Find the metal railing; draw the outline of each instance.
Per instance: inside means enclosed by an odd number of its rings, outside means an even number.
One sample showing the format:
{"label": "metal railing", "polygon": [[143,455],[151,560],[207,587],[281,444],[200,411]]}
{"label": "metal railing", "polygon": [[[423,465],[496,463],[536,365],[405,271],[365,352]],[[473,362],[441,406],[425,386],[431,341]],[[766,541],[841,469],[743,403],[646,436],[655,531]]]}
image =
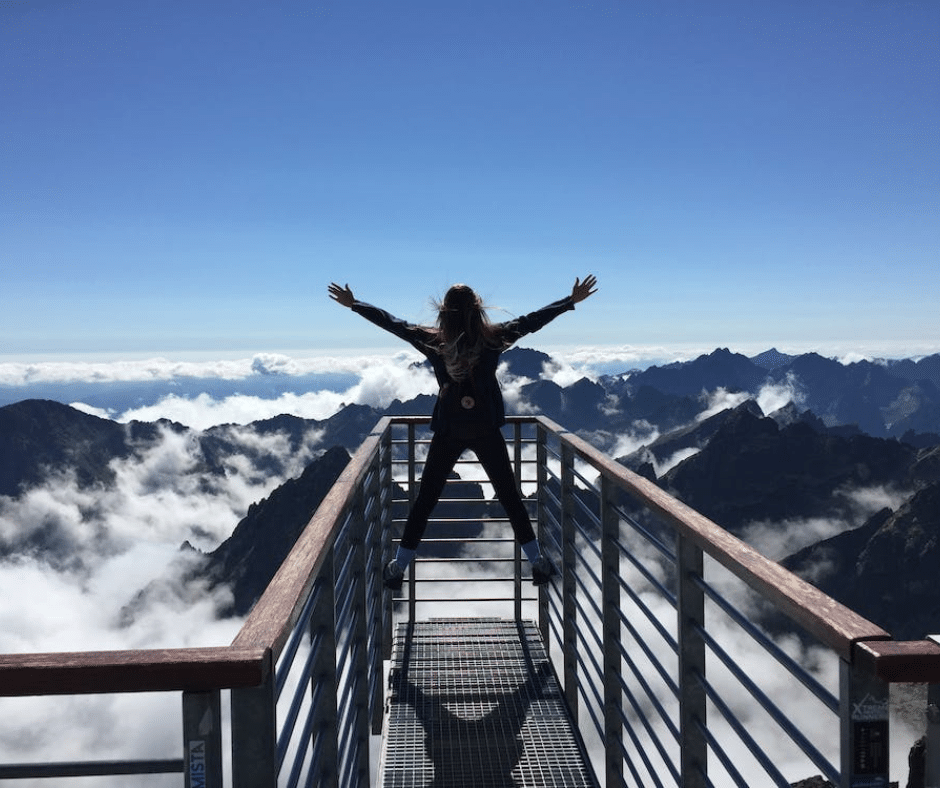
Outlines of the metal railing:
{"label": "metal railing", "polygon": [[[166,650],[0,655],[0,697],[142,692],[182,693],[182,756],[161,759],[0,765],[0,779],[181,773],[186,788],[220,788],[224,783],[240,788],[282,785],[367,786],[370,780],[370,737],[381,730],[383,694],[382,663],[390,644],[390,602],[381,585],[383,537],[391,494],[388,421],[384,419],[358,450],[322,502],[230,646]],[[223,751],[223,732],[230,736],[231,747]],[[223,714],[223,689],[229,702]]]}
{"label": "metal railing", "polygon": [[[585,711],[598,742],[604,742],[606,786],[785,786],[818,772],[838,786],[888,786],[888,683],[893,682],[930,682],[930,703],[937,704],[940,675],[940,647],[928,640],[897,644],[883,631],[760,554],[704,517],[545,418],[538,420],[541,536],[564,566],[564,576],[543,599],[542,631],[559,656],[569,703],[575,714]],[[928,747],[928,786],[940,783],[936,727]]]}
{"label": "metal railing", "polygon": [[[900,642],[748,547],[716,525],[544,417],[510,419],[510,444],[518,479],[529,497],[544,548],[561,571],[553,584],[534,594],[521,576],[525,568],[497,506],[454,481],[450,500],[439,507],[402,599],[395,602],[381,586],[381,571],[415,488],[429,419],[421,417],[382,418],[349,463],[229,647],[0,656],[0,696],[182,692],[182,758],[0,766],[0,778],[181,772],[185,786],[257,786],[368,786],[370,779],[370,738],[380,731],[383,700],[383,660],[390,648],[393,610],[412,619],[446,605],[463,615],[500,610],[507,616],[537,618],[573,714],[598,747],[598,770],[608,786],[783,785],[818,771],[840,786],[887,785],[887,689],[890,682],[927,682],[932,703],[940,706],[940,645],[930,641]],[[936,724],[928,746],[928,769],[937,770]],[[230,728],[231,746],[223,751],[223,719]],[[466,479],[475,476],[472,463],[457,468]],[[796,638],[784,617],[807,635]],[[928,786],[940,781],[928,771]]]}

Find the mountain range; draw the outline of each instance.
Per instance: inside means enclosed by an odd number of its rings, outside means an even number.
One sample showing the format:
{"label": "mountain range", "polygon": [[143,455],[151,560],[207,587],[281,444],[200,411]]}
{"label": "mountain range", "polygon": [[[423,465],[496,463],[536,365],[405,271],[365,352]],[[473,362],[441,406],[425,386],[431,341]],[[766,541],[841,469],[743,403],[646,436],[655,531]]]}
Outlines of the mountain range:
{"label": "mountain range", "polygon": [[[720,349],[691,361],[558,385],[550,379],[551,358],[534,350],[515,349],[505,353],[505,374],[528,380],[518,390],[527,410],[543,413],[609,453],[628,445],[618,461],[656,482],[699,511],[748,541],[797,532],[778,543],[796,548],[774,558],[900,638],[918,638],[940,629],[940,593],[935,582],[940,536],[940,354],[917,360],[842,363],[813,354],[790,356],[771,350],[751,358]],[[284,476],[285,456],[303,451],[315,434],[317,447],[304,470],[252,505],[224,542],[204,554],[184,544],[191,579],[231,586],[232,598],[221,614],[244,614],[252,605],[329,487],[381,414],[430,413],[433,398],[424,396],[379,409],[349,404],[322,422],[285,415],[236,428],[229,425],[197,431],[169,421],[121,424],[48,400],[25,400],[0,408],[0,495],[13,500],[48,482],[50,472],[72,474],[79,488],[92,491],[114,484],[114,460],[133,462],[169,434],[188,440],[199,463],[185,471],[223,480],[236,459],[258,475]],[[20,538],[15,528],[0,529],[0,563],[25,553],[65,562],[71,542],[57,538],[55,521]],[[147,588],[128,597],[127,617],[147,601]],[[276,452],[246,437],[280,436],[282,449]],[[801,525],[823,521],[836,524],[821,535]]]}

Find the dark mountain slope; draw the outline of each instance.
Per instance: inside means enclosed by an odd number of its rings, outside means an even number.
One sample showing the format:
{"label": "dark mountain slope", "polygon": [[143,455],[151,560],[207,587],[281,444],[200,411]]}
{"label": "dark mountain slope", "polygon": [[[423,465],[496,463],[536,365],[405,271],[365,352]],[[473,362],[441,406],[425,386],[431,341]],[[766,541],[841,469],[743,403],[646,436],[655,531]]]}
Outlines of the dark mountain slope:
{"label": "dark mountain slope", "polygon": [[654,458],[656,462],[662,462],[684,449],[702,449],[728,421],[738,418],[737,410],[742,409],[750,412],[759,418],[764,418],[760,408],[754,400],[746,400],[738,409],[722,411],[707,418],[690,424],[662,435],[643,448],[626,457],[617,460],[634,471]]}
{"label": "dark mountain slope", "polygon": [[940,631],[940,591],[937,580],[940,563],[940,483],[934,483],[918,492],[895,512],[882,511],[861,527],[808,547],[782,561],[784,565],[852,609],[891,632],[897,639],[917,639]]}
{"label": "dark mountain slope", "polygon": [[768,370],[743,355],[731,352],[727,349],[717,349],[710,354],[699,356],[696,360],[661,366],[654,366],[630,376],[630,383],[635,386],[648,386],[667,394],[696,396],[705,391],[712,391],[718,388],[724,388],[730,391],[755,391],[768,377]]}
{"label": "dark mountain slope", "polygon": [[266,498],[251,506],[246,516],[238,524],[230,537],[208,556],[200,575],[209,578],[212,584],[224,583],[229,585],[233,593],[232,610],[221,611],[225,614],[245,615],[260,596],[328,491],[348,464],[349,456],[342,447],[334,447],[308,465],[300,477],[287,481]]}
{"label": "dark mountain slope", "polygon": [[911,475],[919,454],[916,449],[900,442],[861,435],[845,437],[817,432],[803,422],[781,428],[773,419],[759,416],[746,403],[733,411],[701,452],[681,463],[664,476],[660,483],[685,502],[732,532],[755,520],[779,521],[787,518],[842,515],[840,497],[834,494],[840,489],[884,485],[901,488],[912,483]]}
{"label": "dark mountain slope", "polygon": [[179,431],[186,428],[168,421],[153,423],[132,422],[126,426],[82,412],[63,404],[47,400],[25,400],[0,408],[0,495],[15,497],[26,488],[43,482],[50,470],[72,470],[82,488],[112,482],[114,474],[109,465],[112,459],[129,457],[137,445],[155,441],[163,428]]}

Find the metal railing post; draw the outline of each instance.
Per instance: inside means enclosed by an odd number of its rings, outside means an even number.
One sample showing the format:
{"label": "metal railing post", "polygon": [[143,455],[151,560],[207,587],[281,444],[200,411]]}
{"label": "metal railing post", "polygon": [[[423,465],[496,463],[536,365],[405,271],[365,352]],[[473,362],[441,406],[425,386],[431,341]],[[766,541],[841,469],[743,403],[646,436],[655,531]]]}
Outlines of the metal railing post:
{"label": "metal railing post", "polygon": [[841,788],[853,788],[857,786],[888,786],[889,764],[889,689],[887,684],[876,676],[844,660],[840,660]]}
{"label": "metal railing post", "polygon": [[602,563],[603,660],[604,680],[604,712],[606,776],[606,788],[624,786],[623,762],[619,745],[623,732],[621,709],[623,698],[621,687],[622,652],[620,612],[620,581],[619,519],[614,510],[612,485],[606,476],[602,476],[600,487],[601,545]]}
{"label": "metal railing post", "polygon": [[[514,617],[517,622],[522,619],[522,558],[520,546],[517,539],[513,541]],[[513,455],[516,484],[521,494],[522,474],[522,423],[516,422],[513,426],[514,448]]]}
{"label": "metal railing post", "polygon": [[312,727],[314,738],[320,742],[322,768],[314,784],[323,788],[337,788],[339,779],[338,761],[337,688],[335,620],[334,552],[331,547],[327,555],[317,581],[317,598],[310,618],[309,631],[311,642],[318,645],[310,670],[312,695],[319,700],[313,711],[313,722]]}
{"label": "metal railing post", "polygon": [[[415,424],[409,421],[408,428],[408,501],[409,511],[414,504],[417,493]],[[416,617],[416,582],[417,560],[411,560],[408,583],[408,620],[413,622]]]}
{"label": "metal railing post", "polygon": [[576,561],[575,530],[572,498],[575,489],[574,480],[574,453],[570,446],[563,444],[561,448],[561,501],[562,579],[562,616],[564,683],[564,690],[573,719],[577,723],[579,702],[578,691],[577,651],[577,610],[576,583],[572,571]]}
{"label": "metal railing post", "polygon": [[925,760],[925,788],[940,788],[940,684],[934,683],[928,685],[926,749]]}
{"label": "metal railing post", "polygon": [[[355,657],[352,669],[356,677],[353,703],[357,712],[355,716],[357,727],[356,731],[358,763],[357,767],[358,783],[363,788],[369,788],[370,768],[369,740],[372,723],[370,712],[370,699],[368,625],[366,545],[363,537],[358,535],[350,540],[353,551],[353,576],[355,605],[357,609],[353,612],[354,622],[351,638],[351,644],[355,644]],[[360,496],[354,517],[360,523],[359,534],[363,533],[365,513],[365,501]]]}
{"label": "metal railing post", "polygon": [[382,578],[382,514],[381,458],[378,452],[373,461],[373,470],[366,492],[366,520],[365,527],[366,541],[363,546],[364,558],[363,595],[367,660],[368,665],[367,682],[370,686],[369,706],[371,710],[371,726],[373,734],[381,734],[384,686],[379,678],[382,674],[384,607],[382,603],[384,588]]}
{"label": "metal railing post", "polygon": [[256,687],[232,689],[231,695],[232,743],[232,788],[275,788],[277,781],[277,756],[276,691],[273,669],[268,671],[265,679],[261,685]]}
{"label": "metal railing post", "polygon": [[184,780],[185,788],[222,788],[223,782],[222,770],[223,760],[221,732],[221,693],[217,690],[212,691],[184,691],[182,700],[183,710]]}
{"label": "metal railing post", "polygon": [[[389,535],[383,530],[390,527],[392,516],[392,505],[394,482],[392,467],[393,454],[392,441],[392,428],[390,424],[383,434],[380,447],[380,460],[379,467],[382,475],[380,483],[381,508],[380,521],[382,528],[378,535],[380,542],[380,558],[379,577],[381,577],[384,566],[391,556],[385,552],[386,545],[390,543]],[[392,595],[382,584],[379,588],[382,607],[383,659],[391,659],[393,640],[393,606],[391,601]]]}
{"label": "metal railing post", "polygon": [[[547,432],[543,425],[537,424],[537,442],[536,446],[537,464],[537,534],[541,545],[545,545],[547,541],[547,529],[545,524],[547,505],[546,501],[548,473],[547,468]],[[543,641],[547,648],[550,643],[550,623],[549,588],[546,584],[538,590],[538,615],[539,627]]]}
{"label": "metal railing post", "polygon": [[680,768],[683,788],[705,788],[707,771],[707,742],[700,729],[707,725],[706,691],[702,683],[706,670],[706,658],[705,643],[697,631],[704,628],[704,593],[694,579],[703,576],[704,559],[702,549],[678,533],[676,541],[678,580],[677,594],[679,705],[680,729]]}

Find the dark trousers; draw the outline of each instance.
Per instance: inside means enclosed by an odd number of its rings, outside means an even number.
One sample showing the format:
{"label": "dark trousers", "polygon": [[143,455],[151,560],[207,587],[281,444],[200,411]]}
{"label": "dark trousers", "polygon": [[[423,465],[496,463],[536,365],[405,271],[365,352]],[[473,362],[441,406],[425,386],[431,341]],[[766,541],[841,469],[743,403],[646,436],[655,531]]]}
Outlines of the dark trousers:
{"label": "dark trousers", "polygon": [[469,448],[476,455],[494,488],[497,497],[506,512],[512,526],[516,540],[523,545],[535,539],[533,527],[517,486],[505,441],[498,428],[486,427],[472,430],[455,430],[442,434],[433,434],[415,502],[409,514],[401,541],[402,547],[415,550],[421,541],[430,515],[440,497],[446,481],[463,451]]}

